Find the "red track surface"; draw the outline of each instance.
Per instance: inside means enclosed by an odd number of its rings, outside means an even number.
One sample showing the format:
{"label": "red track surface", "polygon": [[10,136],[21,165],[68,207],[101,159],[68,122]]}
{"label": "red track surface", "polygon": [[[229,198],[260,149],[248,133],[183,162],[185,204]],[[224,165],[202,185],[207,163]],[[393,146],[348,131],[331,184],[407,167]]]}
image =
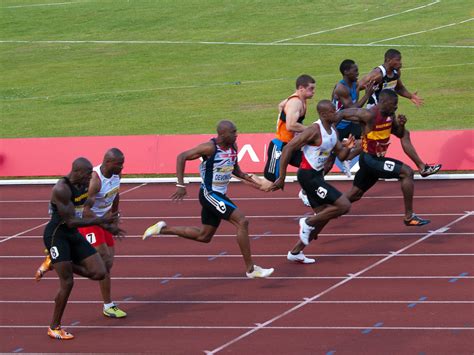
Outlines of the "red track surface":
{"label": "red track surface", "polygon": [[[0,352],[144,352],[170,354],[198,354],[207,351],[241,354],[472,354],[474,350],[474,238],[473,217],[465,212],[474,210],[473,181],[416,181],[415,212],[432,220],[430,225],[419,228],[405,227],[402,223],[403,202],[397,182],[379,182],[362,201],[355,204],[349,214],[329,224],[320,238],[306,249],[306,254],[318,258],[316,265],[300,265],[287,262],[286,253],[297,240],[297,217],[310,212],[296,197],[298,185],[289,183],[284,193],[263,194],[240,184],[231,185],[229,194],[249,218],[252,248],[256,264],[277,269],[269,280],[251,280],[244,278],[244,265],[234,238],[234,228],[224,221],[210,245],[173,237],[162,237],[143,242],[139,237],[146,227],[161,218],[174,225],[199,225],[198,184],[189,187],[189,200],[173,205],[167,198],[175,188],[170,185],[123,186],[121,208],[125,228],[130,236],[117,243],[117,255],[113,272],[113,297],[130,316],[118,321],[101,316],[102,304],[97,283],[77,278],[62,324],[77,337],[72,341],[56,341],[46,336],[58,283],[54,271],[38,284],[31,278],[42,259],[42,224],[47,222],[47,207],[51,186],[0,187],[0,305],[1,327]],[[350,182],[335,182],[342,192],[350,188]]]}

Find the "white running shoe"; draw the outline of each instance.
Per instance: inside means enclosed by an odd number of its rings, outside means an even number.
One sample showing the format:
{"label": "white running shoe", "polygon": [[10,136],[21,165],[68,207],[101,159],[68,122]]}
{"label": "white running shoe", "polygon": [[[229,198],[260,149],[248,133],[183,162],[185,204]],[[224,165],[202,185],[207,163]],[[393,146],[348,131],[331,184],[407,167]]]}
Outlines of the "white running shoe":
{"label": "white running shoe", "polygon": [[142,237],[143,240],[145,240],[149,238],[154,235],[159,235],[160,231],[161,233],[162,228],[166,227],[166,222],[162,221],[159,221],[159,222],[149,227],[145,232]]}
{"label": "white running shoe", "polygon": [[298,196],[302,201],[305,206],[311,207],[311,206],[306,193],[303,192],[303,190],[300,190]]}
{"label": "white running shoe", "polygon": [[260,267],[256,265],[254,265],[254,269],[252,273],[247,272],[246,275],[249,278],[265,278],[269,276],[274,272],[274,268],[270,268],[266,269]]}
{"label": "white running shoe", "polygon": [[301,241],[304,245],[308,245],[309,243],[310,234],[314,229],[314,227],[307,225],[306,221],[306,217],[304,217],[299,219],[300,230],[299,231],[299,237]]}
{"label": "white running shoe", "polygon": [[295,255],[290,252],[292,251],[289,251],[287,257],[288,260],[291,261],[300,263],[305,264],[311,264],[316,262],[316,260],[315,259],[306,257],[302,251]]}
{"label": "white running shoe", "polygon": [[345,175],[349,178],[352,176],[351,171],[351,160],[344,160],[342,163],[344,170]]}

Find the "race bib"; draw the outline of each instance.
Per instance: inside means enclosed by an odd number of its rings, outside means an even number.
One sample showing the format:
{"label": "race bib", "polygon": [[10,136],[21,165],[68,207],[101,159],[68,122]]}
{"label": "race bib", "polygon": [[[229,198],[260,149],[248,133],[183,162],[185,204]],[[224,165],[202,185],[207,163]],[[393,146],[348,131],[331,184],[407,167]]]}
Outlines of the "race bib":
{"label": "race bib", "polygon": [[51,248],[50,249],[50,254],[52,258],[53,259],[57,259],[59,256],[59,252],[56,246],[55,246]]}

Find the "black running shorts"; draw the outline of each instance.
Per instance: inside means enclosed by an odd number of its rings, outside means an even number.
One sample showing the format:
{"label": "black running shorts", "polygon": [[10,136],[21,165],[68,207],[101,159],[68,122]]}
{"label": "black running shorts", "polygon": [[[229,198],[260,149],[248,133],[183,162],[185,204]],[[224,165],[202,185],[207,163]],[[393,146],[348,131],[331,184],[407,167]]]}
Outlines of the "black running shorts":
{"label": "black running shorts", "polygon": [[343,194],[336,189],[336,188],[329,184],[324,180],[323,171],[319,171],[303,169],[298,169],[297,176],[298,181],[303,189],[306,193],[309,201],[312,208],[327,204],[332,204]]}
{"label": "black running shorts", "polygon": [[87,240],[82,236],[76,228],[69,228],[64,224],[59,225],[55,224],[48,224],[45,229],[43,238],[45,247],[48,249],[53,264],[56,263],[66,261],[71,261],[76,264],[80,264],[82,260],[96,253],[95,248],[91,246]]}
{"label": "black running shorts", "polygon": [[208,191],[204,188],[201,187],[199,194],[199,200],[202,207],[201,214],[201,220],[202,224],[211,226],[218,227],[222,219],[228,220],[233,212],[237,207],[227,196],[221,193],[213,191]]}
{"label": "black running shorts", "polygon": [[353,185],[365,192],[371,188],[378,180],[379,178],[388,179],[400,179],[400,174],[403,162],[394,159],[383,157],[378,157],[364,152],[360,154],[359,162],[360,170],[356,173]]}

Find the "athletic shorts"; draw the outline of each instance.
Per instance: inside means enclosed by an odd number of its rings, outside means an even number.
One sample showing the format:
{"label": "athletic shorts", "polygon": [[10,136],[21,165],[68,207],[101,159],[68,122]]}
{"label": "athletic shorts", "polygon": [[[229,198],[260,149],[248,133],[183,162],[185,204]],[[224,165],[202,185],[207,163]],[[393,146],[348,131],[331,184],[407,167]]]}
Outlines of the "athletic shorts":
{"label": "athletic shorts", "polygon": [[221,193],[213,191],[208,191],[204,188],[201,187],[199,194],[199,200],[202,207],[201,216],[201,221],[203,225],[212,225],[210,226],[218,227],[222,219],[228,220],[233,212],[237,207],[227,196]]}
{"label": "athletic shorts", "polygon": [[343,194],[334,187],[326,182],[324,179],[323,171],[317,171],[313,169],[298,169],[297,176],[298,181],[303,189],[306,193],[309,201],[312,208],[315,208],[319,206],[328,204],[332,204]]}
{"label": "athletic shorts", "polygon": [[110,247],[114,247],[114,242],[113,235],[108,231],[99,226],[95,225],[96,226],[90,226],[86,227],[78,228],[79,232],[83,235],[90,244],[95,247],[105,243]]}
{"label": "athletic shorts", "polygon": [[403,162],[394,159],[383,157],[379,157],[363,152],[360,155],[359,162],[360,170],[356,173],[353,184],[364,192],[368,190],[377,182],[379,178],[388,179],[394,178],[399,180]]}
{"label": "athletic shorts", "polygon": [[[274,182],[277,180],[280,175],[280,160],[282,151],[285,145],[287,144],[276,138],[269,143],[269,146],[267,152],[267,159],[264,171],[264,177],[268,180]],[[295,167],[299,167],[302,160],[302,150],[297,150],[299,151],[294,152],[290,160],[289,164]]]}
{"label": "athletic shorts", "polygon": [[43,237],[45,247],[48,249],[53,264],[58,262],[71,261],[76,264],[80,264],[82,260],[96,253],[96,251],[79,232],[76,228],[69,228],[64,224],[58,225],[49,223],[45,229]]}
{"label": "athletic shorts", "polygon": [[352,135],[356,140],[361,138],[361,125],[355,122],[350,122],[346,127],[342,128],[337,128],[339,139],[341,142],[344,138],[348,138],[351,133]]}

